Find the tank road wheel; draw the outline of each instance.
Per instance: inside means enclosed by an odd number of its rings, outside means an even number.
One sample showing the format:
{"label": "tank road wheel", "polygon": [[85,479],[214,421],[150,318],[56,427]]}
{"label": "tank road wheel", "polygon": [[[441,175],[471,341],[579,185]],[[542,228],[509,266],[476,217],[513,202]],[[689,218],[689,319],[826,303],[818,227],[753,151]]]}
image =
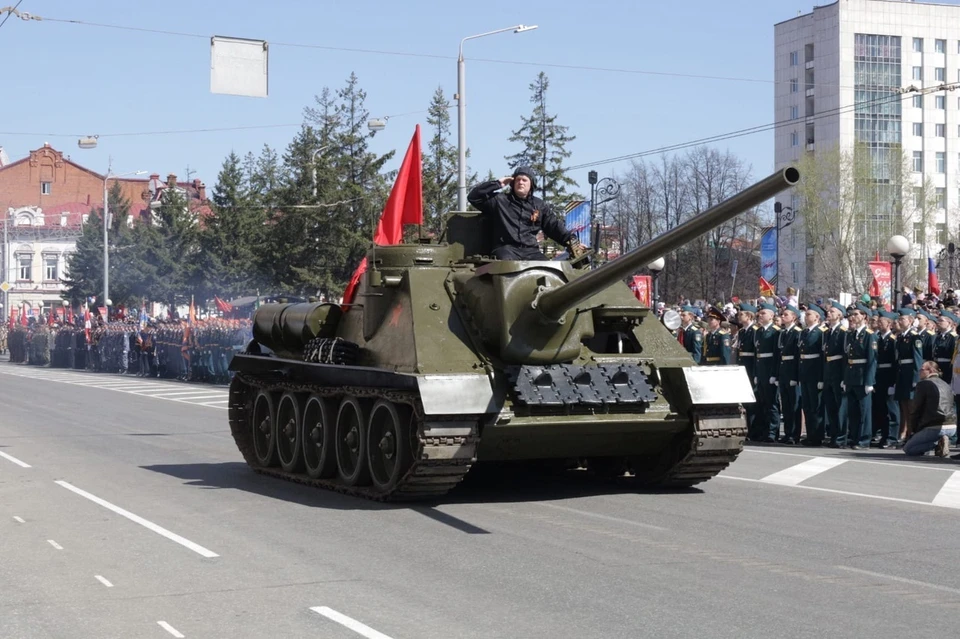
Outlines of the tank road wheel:
{"label": "tank road wheel", "polygon": [[410,453],[410,439],[412,411],[405,405],[398,405],[380,398],[371,410],[368,424],[366,453],[373,485],[382,493],[387,493],[394,488],[409,468],[412,461]]}
{"label": "tank road wheel", "polygon": [[283,470],[289,472],[300,472],[302,465],[301,442],[301,403],[293,392],[285,392],[282,396],[277,407],[277,428],[276,447],[280,465]]}
{"label": "tank road wheel", "polygon": [[276,412],[273,399],[269,391],[261,390],[255,399],[251,422],[255,460],[261,467],[270,467],[276,465]]}
{"label": "tank road wheel", "polygon": [[307,474],[314,479],[333,477],[336,473],[336,456],[334,432],[334,424],[330,421],[327,401],[319,395],[310,395],[303,410],[303,419],[301,423],[302,433],[301,437],[304,461]]}
{"label": "tank road wheel", "polygon": [[336,455],[338,471],[343,482],[349,486],[367,485],[369,481],[369,468],[366,461],[366,423],[364,406],[358,398],[348,396],[342,400],[338,412],[336,427]]}

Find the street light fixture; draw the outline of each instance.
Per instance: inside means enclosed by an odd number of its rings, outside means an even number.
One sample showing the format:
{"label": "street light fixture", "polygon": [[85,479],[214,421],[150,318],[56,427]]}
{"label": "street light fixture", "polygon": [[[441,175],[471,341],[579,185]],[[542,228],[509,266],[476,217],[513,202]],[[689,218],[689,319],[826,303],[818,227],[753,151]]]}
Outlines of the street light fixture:
{"label": "street light fixture", "polygon": [[653,274],[653,295],[654,305],[655,312],[657,308],[659,300],[659,287],[658,280],[660,273],[665,267],[665,259],[660,257],[648,264],[647,267]]}
{"label": "street light fixture", "polygon": [[458,108],[458,211],[465,211],[467,206],[466,175],[466,155],[465,94],[465,67],[463,53],[463,46],[465,41],[509,31],[520,33],[537,29],[537,25],[520,25],[500,29],[463,38],[460,42],[458,60],[458,87],[456,97]]}
{"label": "street light fixture", "polygon": [[79,148],[84,149],[91,149],[97,147],[98,139],[98,135],[90,136],[78,138],[78,144]]}
{"label": "street light fixture", "polygon": [[905,255],[909,253],[910,247],[910,243],[908,239],[901,235],[895,235],[890,238],[887,245],[888,252],[894,259],[894,305],[895,310],[900,310],[900,281],[899,274],[901,261]]}

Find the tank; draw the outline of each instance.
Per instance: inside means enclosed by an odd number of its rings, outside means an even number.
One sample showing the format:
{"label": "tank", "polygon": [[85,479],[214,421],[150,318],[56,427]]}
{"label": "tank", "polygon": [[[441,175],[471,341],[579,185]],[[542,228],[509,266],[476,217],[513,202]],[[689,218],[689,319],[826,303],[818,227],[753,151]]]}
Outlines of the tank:
{"label": "tank", "polygon": [[738,457],[747,434],[743,405],[756,401],[744,368],[738,366],[698,367],[654,311],[640,304],[623,280],[638,269],[798,182],[800,172],[789,166],[644,245],[594,269],[567,261],[500,261],[490,258],[484,217],[476,213],[451,213],[441,241],[371,248],[356,296],[350,307],[315,303],[264,305],[255,312],[253,341],[232,359],[229,414],[231,432],[246,462],[257,472],[323,488],[379,500],[438,499],[457,485],[476,462],[561,463],[597,475],[624,477],[643,486],[685,488],[714,477]]}

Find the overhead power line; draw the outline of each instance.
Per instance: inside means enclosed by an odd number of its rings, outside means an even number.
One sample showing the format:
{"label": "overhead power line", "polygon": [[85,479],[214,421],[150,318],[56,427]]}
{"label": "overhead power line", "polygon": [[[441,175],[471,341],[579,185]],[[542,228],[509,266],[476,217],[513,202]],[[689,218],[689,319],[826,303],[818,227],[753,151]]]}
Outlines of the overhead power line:
{"label": "overhead power line", "polygon": [[0,23],[0,28],[2,28],[7,21],[11,15],[19,15],[18,8],[23,1],[24,0],[18,0],[17,4],[11,9],[9,7],[2,10],[0,10],[0,14],[1,13],[6,10],[7,14]]}
{"label": "overhead power line", "polygon": [[680,150],[700,145],[742,137],[790,126],[832,117],[860,109],[881,105],[906,98],[913,95],[955,90],[960,87],[960,83],[951,83],[922,89],[912,86],[900,90],[883,97],[826,110],[802,119],[787,119],[764,124],[666,146],[585,163],[564,167],[564,170],[573,170],[597,166]]}

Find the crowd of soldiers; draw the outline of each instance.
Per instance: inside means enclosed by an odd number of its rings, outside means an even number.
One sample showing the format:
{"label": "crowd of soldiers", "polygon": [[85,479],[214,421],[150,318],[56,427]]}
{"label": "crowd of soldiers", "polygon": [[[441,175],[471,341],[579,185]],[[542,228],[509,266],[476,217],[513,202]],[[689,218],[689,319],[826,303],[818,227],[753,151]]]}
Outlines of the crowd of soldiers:
{"label": "crowd of soldiers", "polygon": [[712,305],[705,310],[687,304],[679,307],[681,322],[675,336],[699,365],[743,365],[753,386],[756,403],[746,407],[749,441],[859,449],[900,447],[913,432],[910,415],[911,403],[924,361],[937,362],[942,380],[952,387],[958,409],[960,402],[960,365],[957,355],[957,328],[960,323],[960,309],[931,301],[905,298],[903,307],[894,310],[866,296],[848,307],[832,300],[801,305],[794,299],[763,298],[721,308]]}
{"label": "crowd of soldiers", "polygon": [[142,326],[135,321],[105,323],[98,318],[90,328],[68,324],[31,323],[27,326],[15,325],[9,332],[8,341],[11,362],[60,368],[84,369],[93,371],[226,384],[229,380],[228,368],[234,353],[243,349],[252,337],[250,320],[228,320],[216,318],[195,321],[192,326],[182,321],[150,321]]}

